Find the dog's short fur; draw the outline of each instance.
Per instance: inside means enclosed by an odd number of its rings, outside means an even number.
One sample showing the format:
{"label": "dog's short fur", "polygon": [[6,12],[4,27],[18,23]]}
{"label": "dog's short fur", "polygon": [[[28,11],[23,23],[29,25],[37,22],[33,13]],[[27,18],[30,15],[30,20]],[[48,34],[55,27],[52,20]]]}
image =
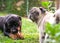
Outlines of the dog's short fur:
{"label": "dog's short fur", "polygon": [[21,17],[20,16],[13,14],[9,14],[6,16],[0,17],[0,28],[4,33],[4,35],[11,37],[13,39],[23,39],[23,37],[21,33],[21,22],[22,24]]}
{"label": "dog's short fur", "polygon": [[56,18],[56,22],[57,24],[60,23],[60,9],[56,10],[56,12],[54,14]]}
{"label": "dog's short fur", "polygon": [[[41,9],[37,7],[35,7],[31,8],[31,10],[29,11],[29,15],[28,18],[29,18],[34,22],[38,23],[40,17],[41,19],[41,16],[44,15],[45,9]],[[39,14],[43,14],[41,15]],[[42,11],[43,12],[41,12],[41,11]]]}
{"label": "dog's short fur", "polygon": [[[47,39],[48,35],[45,33],[45,23],[49,22],[50,24],[56,24],[57,23],[57,20],[59,22],[60,21],[60,15],[59,16],[58,15],[56,15],[56,13],[55,14],[51,13],[45,10],[44,8],[41,7],[32,7],[31,10],[29,11],[29,15],[28,18],[29,18],[38,25],[38,28],[39,28],[39,34],[40,36],[39,36],[40,38],[39,38],[40,40],[39,41],[40,41],[40,43],[47,43],[47,42],[43,42],[46,41],[46,39]],[[59,14],[60,14],[60,13]],[[58,18],[59,17],[59,18]]]}

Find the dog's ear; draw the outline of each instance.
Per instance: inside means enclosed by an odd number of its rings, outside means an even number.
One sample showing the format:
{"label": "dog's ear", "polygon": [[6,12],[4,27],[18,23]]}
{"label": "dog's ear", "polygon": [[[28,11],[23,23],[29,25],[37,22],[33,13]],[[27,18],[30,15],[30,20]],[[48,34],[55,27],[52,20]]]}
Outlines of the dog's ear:
{"label": "dog's ear", "polygon": [[19,19],[22,20],[21,16],[19,16]]}
{"label": "dog's ear", "polygon": [[43,8],[41,7],[39,8],[43,14],[44,13],[47,11]]}

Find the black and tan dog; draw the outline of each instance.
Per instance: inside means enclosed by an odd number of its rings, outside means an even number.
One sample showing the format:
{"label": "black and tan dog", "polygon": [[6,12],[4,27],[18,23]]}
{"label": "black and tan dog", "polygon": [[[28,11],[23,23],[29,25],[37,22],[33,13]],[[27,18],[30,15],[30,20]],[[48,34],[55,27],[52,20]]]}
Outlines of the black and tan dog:
{"label": "black and tan dog", "polygon": [[23,39],[23,36],[21,32],[21,23],[22,25],[21,17],[17,15],[13,14],[9,14],[9,15],[2,17],[0,17],[0,29],[5,33],[3,34],[13,39]]}
{"label": "black and tan dog", "polygon": [[[48,36],[47,32],[46,34],[45,31],[45,24],[48,22],[53,25],[54,24],[55,24],[60,21],[60,14],[59,16],[60,13],[58,12],[58,11],[54,14],[45,10],[44,8],[40,7],[32,7],[29,12],[29,14],[28,18],[30,19],[38,25],[39,33],[40,37],[39,35],[39,40],[40,42],[38,43],[47,43],[46,40]],[[59,13],[58,15],[55,14]]]}

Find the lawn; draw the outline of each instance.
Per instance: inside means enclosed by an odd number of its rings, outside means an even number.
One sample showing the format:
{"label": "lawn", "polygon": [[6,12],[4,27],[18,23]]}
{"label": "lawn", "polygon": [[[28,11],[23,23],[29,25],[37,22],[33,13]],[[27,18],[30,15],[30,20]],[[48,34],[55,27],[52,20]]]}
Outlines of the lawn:
{"label": "lawn", "polygon": [[[39,36],[38,32],[37,25],[31,21],[29,19],[25,18],[22,17],[22,32],[24,36],[24,40],[19,39],[21,40],[13,40],[10,38],[6,36],[5,37],[1,31],[0,32],[0,43],[39,43]],[[0,15],[2,15],[1,13]]]}

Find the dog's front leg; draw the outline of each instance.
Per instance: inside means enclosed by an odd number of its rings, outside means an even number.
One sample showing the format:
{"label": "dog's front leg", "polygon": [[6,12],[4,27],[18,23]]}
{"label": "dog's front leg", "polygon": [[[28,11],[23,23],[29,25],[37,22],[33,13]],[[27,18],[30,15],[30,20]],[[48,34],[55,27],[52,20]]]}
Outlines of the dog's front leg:
{"label": "dog's front leg", "polygon": [[24,39],[24,38],[21,32],[19,32],[18,31],[17,36],[19,39]]}
{"label": "dog's front leg", "polygon": [[46,33],[44,42],[47,43],[49,43],[48,39],[49,37],[47,33]]}
{"label": "dog's front leg", "polygon": [[42,34],[40,30],[39,32],[39,43],[43,43],[42,36]]}
{"label": "dog's front leg", "polygon": [[17,36],[11,33],[7,32],[7,29],[4,23],[4,30],[3,28],[4,35],[9,37],[13,39],[16,39],[17,37]]}
{"label": "dog's front leg", "polygon": [[5,35],[15,40],[16,38],[17,40],[17,35],[11,34],[13,33],[9,33],[5,31],[4,30],[4,35]]}
{"label": "dog's front leg", "polygon": [[44,43],[45,35],[43,26],[41,25],[39,28],[39,38],[40,36],[39,41],[40,43]]}
{"label": "dog's front leg", "polygon": [[39,37],[40,37],[39,41],[40,43],[44,43],[45,37],[44,32],[40,32],[39,35],[40,33]]}
{"label": "dog's front leg", "polygon": [[21,31],[21,26],[19,26],[18,29],[17,37],[21,39],[24,39],[23,35]]}

